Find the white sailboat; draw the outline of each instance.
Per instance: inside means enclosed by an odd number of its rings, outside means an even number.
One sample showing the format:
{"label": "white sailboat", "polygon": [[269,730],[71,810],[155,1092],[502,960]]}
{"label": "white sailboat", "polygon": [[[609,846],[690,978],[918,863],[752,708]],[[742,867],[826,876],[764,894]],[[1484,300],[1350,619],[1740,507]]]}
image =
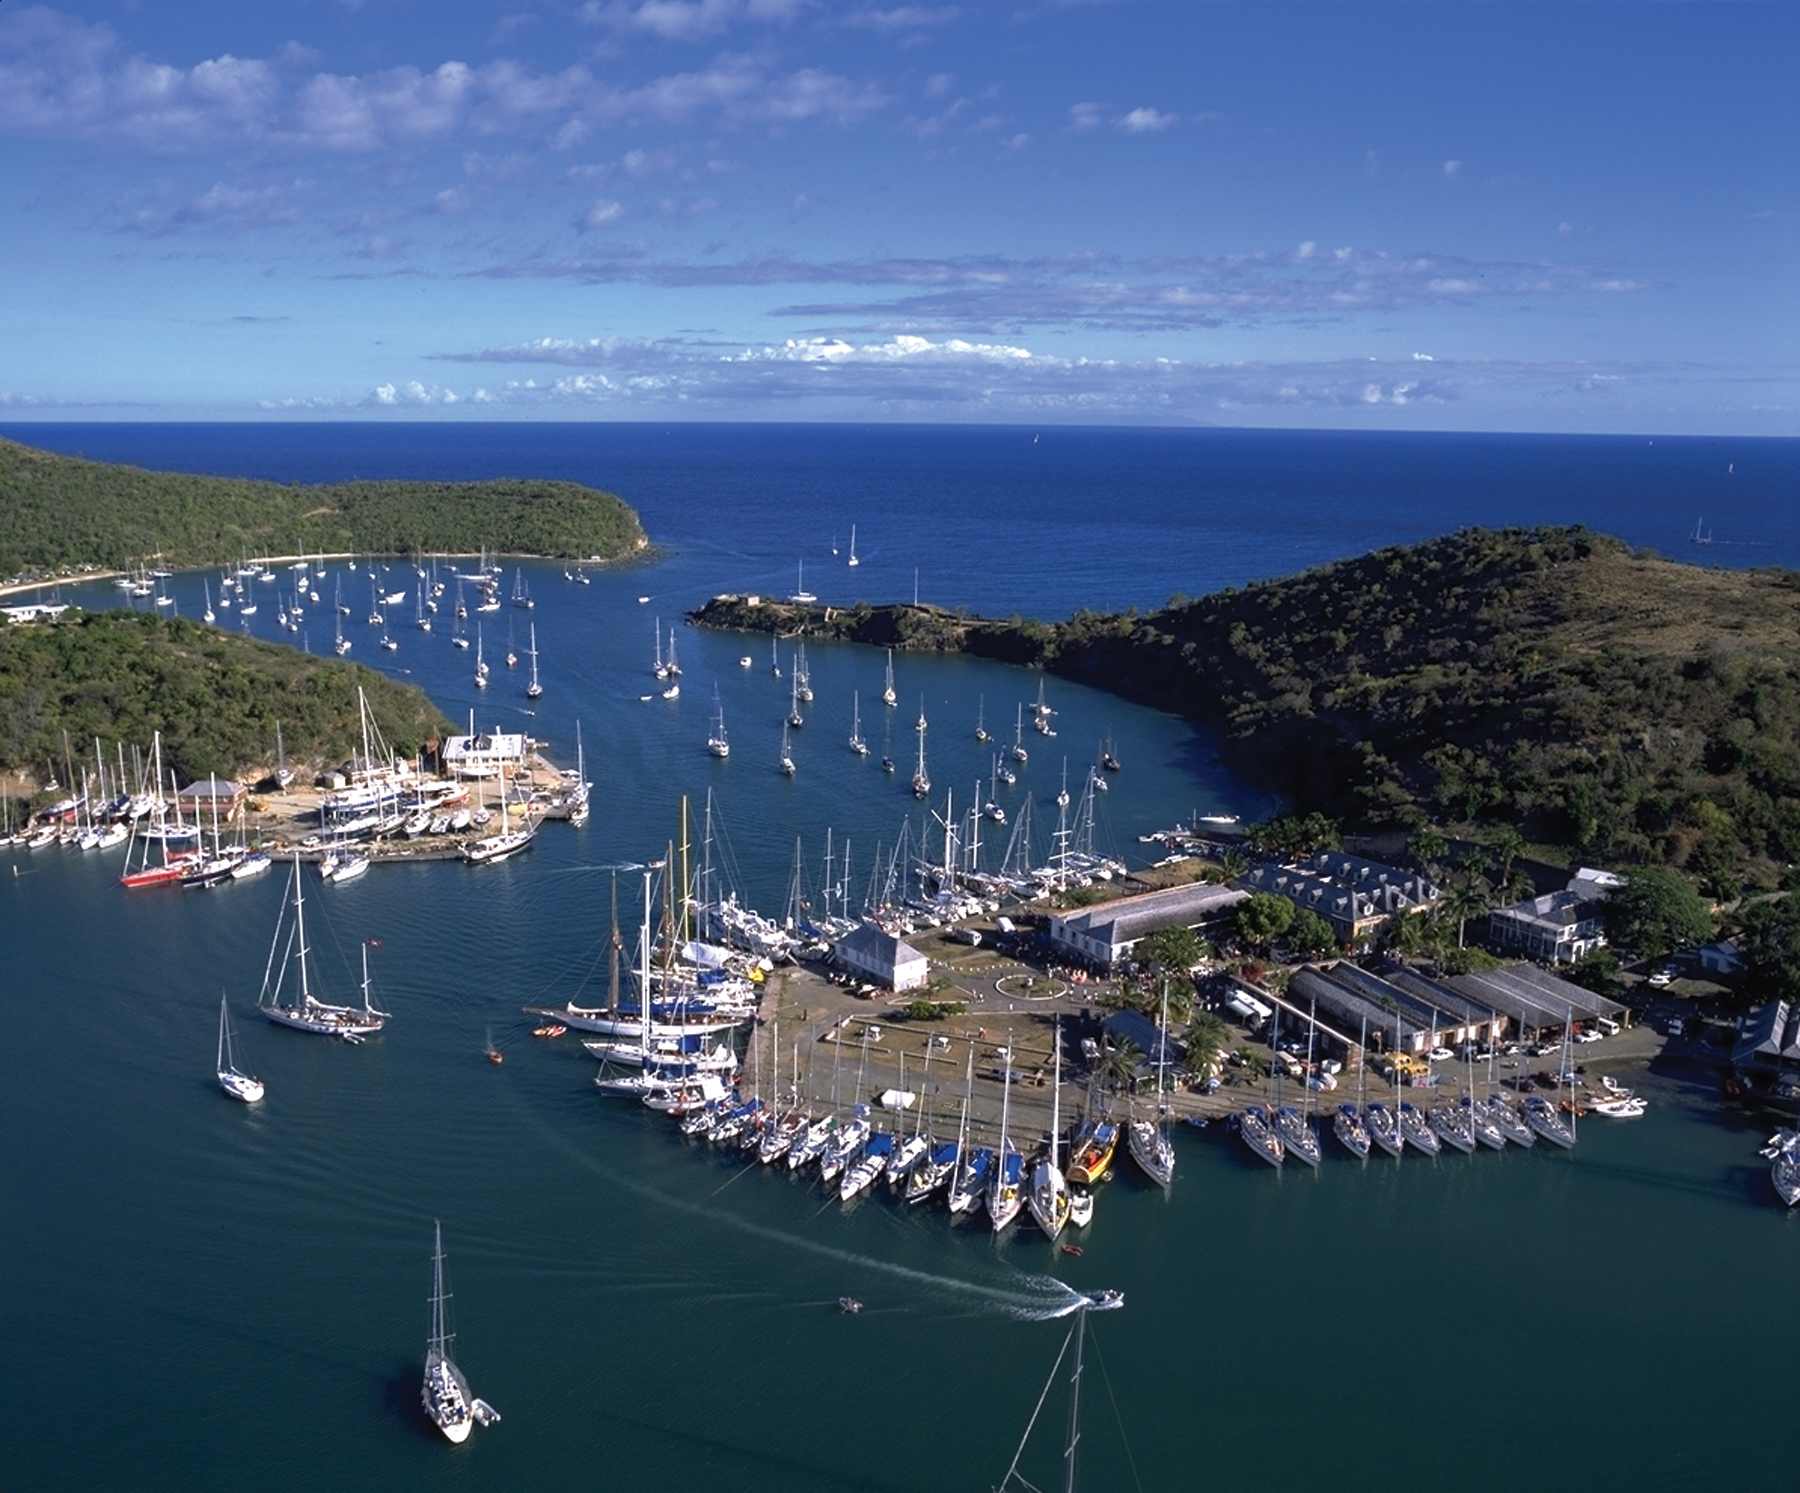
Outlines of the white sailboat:
{"label": "white sailboat", "polygon": [[860,565],[860,561],[856,553],[856,526],[853,524],[849,547],[847,565],[853,568]]}
{"label": "white sailboat", "polygon": [[925,736],[921,733],[918,738],[918,764],[912,779],[912,790],[916,798],[923,799],[929,795],[931,784],[926,767],[925,752]]}
{"label": "white sailboat", "polygon": [[1165,1189],[1171,1185],[1175,1157],[1165,1121],[1163,1100],[1168,1038],[1168,993],[1166,979],[1162,989],[1162,1012],[1156,1066],[1156,1121],[1133,1119],[1128,1128],[1127,1138],[1128,1148],[1135,1162],[1152,1180]]}
{"label": "white sailboat", "polygon": [[[311,1033],[337,1036],[355,1042],[383,1027],[388,1014],[373,1008],[370,991],[366,942],[362,947],[363,1005],[359,1008],[321,1002],[312,994],[307,959],[309,952],[305,939],[302,882],[298,853],[293,857],[293,927],[284,953],[282,939],[286,923],[285,911],[278,919],[258,1003],[264,1015],[273,1022]],[[289,961],[294,967],[297,990],[283,998]]]}
{"label": "white sailboat", "polygon": [[236,1067],[232,1050],[232,1037],[225,996],[221,999],[218,1049],[216,1063],[216,1076],[223,1091],[229,1096],[246,1103],[257,1103],[265,1097],[265,1086],[261,1080],[242,1072]]}
{"label": "white sailboat", "polygon": [[817,601],[817,596],[807,591],[804,585],[804,563],[802,558],[798,563],[798,579],[796,592],[791,595],[789,599],[792,603],[807,605]]}
{"label": "white sailboat", "polygon": [[778,771],[784,776],[791,777],[795,775],[796,768],[792,753],[788,724],[784,721],[783,725],[780,752],[778,759]]}
{"label": "white sailboat", "polygon": [[1061,1058],[1060,1025],[1058,1021],[1054,1027],[1052,1114],[1051,1128],[1047,1153],[1033,1167],[1027,1196],[1029,1208],[1035,1220],[1053,1242],[1057,1240],[1068,1223],[1070,1211],[1070,1193],[1060,1162],[1061,1131],[1060,1116],[1060,1078]]}
{"label": "white sailboat", "polygon": [[530,639],[529,654],[531,665],[531,676],[525,692],[527,698],[534,700],[542,696],[543,691],[538,675],[537,660],[538,656],[535,644],[535,622],[530,627]]}
{"label": "white sailboat", "polygon": [[1022,1185],[1023,1157],[1011,1140],[1009,1133],[1011,1082],[1011,1042],[1010,1037],[1007,1044],[1006,1070],[1003,1098],[1000,1141],[994,1164],[994,1174],[987,1193],[987,1207],[992,1230],[996,1233],[1003,1231],[1016,1217],[1024,1202],[1024,1190]]}
{"label": "white sailboat", "polygon": [[464,1376],[448,1354],[455,1335],[449,1330],[447,1305],[450,1298],[443,1285],[443,1255],[440,1223],[434,1221],[433,1287],[431,1298],[431,1325],[420,1398],[427,1415],[452,1443],[466,1442],[476,1422],[485,1426],[499,1422],[501,1416],[486,1402],[474,1397]]}
{"label": "white sailboat", "polygon": [[722,704],[717,687],[715,685],[715,704],[714,721],[707,745],[710,753],[715,757],[723,759],[729,756],[730,749],[723,720]]}
{"label": "white sailboat", "polygon": [[892,649],[886,651],[885,680],[882,698],[885,706],[892,707],[897,706],[897,693],[895,688],[893,668]]}
{"label": "white sailboat", "polygon": [[489,667],[486,663],[483,654],[483,641],[481,628],[478,622],[478,631],[476,649],[476,663],[473,675],[473,681],[476,688],[486,688],[489,677]]}
{"label": "white sailboat", "polygon": [[869,747],[861,732],[860,721],[860,693],[856,691],[853,695],[853,724],[852,731],[848,739],[848,745],[853,752],[861,756],[869,755]]}

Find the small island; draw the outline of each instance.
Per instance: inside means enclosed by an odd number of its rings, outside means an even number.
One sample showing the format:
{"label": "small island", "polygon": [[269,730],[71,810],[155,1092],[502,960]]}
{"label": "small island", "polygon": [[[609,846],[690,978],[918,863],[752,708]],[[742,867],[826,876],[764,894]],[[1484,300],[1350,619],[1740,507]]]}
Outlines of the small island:
{"label": "small island", "polygon": [[0,538],[0,576],[25,580],[118,569],[153,559],[170,569],[220,565],[250,557],[296,555],[498,554],[601,563],[644,557],[651,548],[636,513],[617,496],[568,481],[501,479],[469,482],[361,481],[315,486],[162,472],[53,454],[0,438],[0,508],[8,518]]}

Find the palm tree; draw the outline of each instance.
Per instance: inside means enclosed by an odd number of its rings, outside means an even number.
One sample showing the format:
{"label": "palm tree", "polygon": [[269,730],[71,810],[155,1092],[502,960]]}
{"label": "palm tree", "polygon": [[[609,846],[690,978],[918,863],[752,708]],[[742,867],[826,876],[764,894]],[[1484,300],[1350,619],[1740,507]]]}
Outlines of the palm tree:
{"label": "palm tree", "polygon": [[1203,1011],[1194,1015],[1188,1025],[1186,1035],[1186,1066],[1189,1072],[1198,1077],[1210,1076],[1218,1058],[1226,1049],[1232,1035],[1229,1025],[1215,1013]]}
{"label": "palm tree", "polygon": [[1491,909],[1485,889],[1476,884],[1465,882],[1450,889],[1440,904],[1440,915],[1447,919],[1454,918],[1457,926],[1457,948],[1465,947],[1466,922],[1469,918],[1483,916]]}

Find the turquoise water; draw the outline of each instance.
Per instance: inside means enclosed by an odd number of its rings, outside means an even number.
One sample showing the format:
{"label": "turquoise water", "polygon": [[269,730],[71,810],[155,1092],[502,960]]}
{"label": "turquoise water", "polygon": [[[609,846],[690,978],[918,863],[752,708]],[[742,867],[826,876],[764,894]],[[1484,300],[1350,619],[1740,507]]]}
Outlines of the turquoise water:
{"label": "turquoise water", "polygon": [[[918,807],[878,766],[885,714],[904,770],[923,692],[934,778],[963,795],[988,761],[971,737],[979,700],[999,735],[1038,679],[967,659],[899,659],[900,709],[881,711],[881,655],[854,648],[810,649],[818,697],[790,784],[772,771],[786,686],[769,678],[765,642],[681,631],[682,698],[650,701],[651,626],[716,590],[780,586],[774,562],[694,541],[697,522],[662,564],[571,586],[549,567],[533,573],[547,694],[535,716],[506,675],[479,703],[481,724],[529,725],[569,761],[581,721],[597,805],[586,829],[549,826],[530,855],[495,867],[383,867],[339,890],[309,885],[309,921],[330,988],[351,992],[358,941],[368,936],[389,1030],[357,1049],[269,1027],[251,1009],[285,883],[281,874],[207,893],[122,893],[101,854],[0,852],[0,983],[14,1060],[0,1103],[6,1158],[0,1220],[1,1484],[32,1489],[547,1488],[988,1489],[1002,1474],[1063,1338],[1062,1286],[1122,1288],[1127,1309],[1092,1318],[1083,1487],[1389,1488],[1421,1473],[1460,1488],[1497,1491],[1527,1479],[1685,1490],[1727,1461],[1742,1487],[1792,1486],[1786,1364],[1800,1324],[1793,1220],[1773,1203],[1755,1129],[1719,1117],[1709,1099],[1651,1079],[1645,1120],[1585,1125],[1579,1148],[1272,1173],[1221,1137],[1181,1131],[1176,1185],[1166,1199],[1120,1166],[1077,1260],[1055,1254],[1026,1229],[1006,1241],[874,1198],[846,1210],[788,1174],[751,1171],[686,1144],[646,1112],[596,1099],[580,1048],[532,1042],[518,1007],[603,983],[609,866],[653,857],[674,831],[677,796],[715,791],[741,887],[761,906],[779,906],[797,834],[816,878],[827,827],[851,837],[855,888]],[[1182,722],[1052,680],[1058,728],[1015,791],[1049,812],[1066,744],[1073,778],[1109,730],[1126,765],[1103,806],[1101,841],[1135,854],[1137,835],[1193,812],[1261,812]],[[453,1449],[417,1412],[433,1217],[443,1219],[461,1366],[505,1422]],[[456,717],[476,701],[467,656],[406,629],[396,657]],[[221,989],[237,1013],[242,1062],[270,1085],[255,1111],[224,1099],[210,1070]],[[969,590],[1023,588],[1034,558],[1023,537],[1014,559],[967,559]],[[1063,1412],[1056,1392],[1025,1468],[1041,1486],[1052,1476]],[[703,750],[717,681],[735,753],[721,765]],[[860,762],[843,746],[856,687],[875,755]],[[1200,589],[1140,559],[1142,590]],[[846,578],[808,560],[808,587],[829,597]],[[351,597],[358,658],[371,656],[360,603]],[[199,610],[197,576],[177,585],[183,614]],[[835,1311],[844,1292],[867,1303],[858,1318]]]}

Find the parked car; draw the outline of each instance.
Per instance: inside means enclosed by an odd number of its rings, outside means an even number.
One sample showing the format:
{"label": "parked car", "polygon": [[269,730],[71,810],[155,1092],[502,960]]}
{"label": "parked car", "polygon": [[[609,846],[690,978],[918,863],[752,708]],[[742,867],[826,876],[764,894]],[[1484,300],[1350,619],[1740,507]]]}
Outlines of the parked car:
{"label": "parked car", "polygon": [[1683,1018],[1679,1016],[1669,1018],[1666,1028],[1668,1035],[1679,1037],[1685,1035],[1685,1023]]}
{"label": "parked car", "polygon": [[1431,1061],[1444,1061],[1452,1059],[1454,1055],[1450,1049],[1440,1046],[1430,1049],[1427,1055]]}
{"label": "parked car", "polygon": [[1576,1033],[1574,1039],[1577,1043],[1586,1044],[1602,1041],[1604,1034],[1597,1030],[1590,1029]]}

